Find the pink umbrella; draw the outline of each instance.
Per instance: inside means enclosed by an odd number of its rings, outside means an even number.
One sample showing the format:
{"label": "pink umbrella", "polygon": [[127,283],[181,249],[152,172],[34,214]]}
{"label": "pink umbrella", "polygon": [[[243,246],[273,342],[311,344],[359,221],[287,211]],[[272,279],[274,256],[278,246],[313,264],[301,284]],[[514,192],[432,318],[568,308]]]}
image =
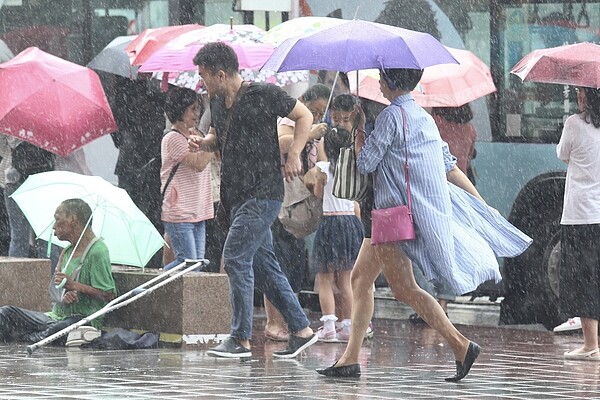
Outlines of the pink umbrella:
{"label": "pink umbrella", "polygon": [[600,46],[595,44],[585,42],[576,44],[568,45],[545,49],[535,50],[527,55],[514,66],[511,72],[519,77],[524,81],[582,86],[596,88],[600,88]]}
{"label": "pink umbrella", "polygon": [[195,71],[196,67],[193,63],[193,58],[201,47],[206,43],[220,41],[225,42],[233,48],[238,56],[241,68],[260,68],[268,58],[274,50],[274,46],[260,42],[261,37],[265,34],[264,30],[252,25],[214,24],[203,29],[188,31],[171,40],[162,48],[154,52],[141,66],[140,72],[174,72]]}
{"label": "pink umbrella", "polygon": [[170,41],[187,32],[204,29],[204,26],[195,24],[190,24],[186,25],[170,26],[165,27],[145,30],[141,33],[126,47],[125,51],[130,58],[131,65],[141,65],[156,51],[161,48]]}
{"label": "pink umbrella", "polygon": [[[369,99],[382,104],[389,105],[390,103],[383,95],[380,89],[379,80],[380,78],[378,69],[366,69],[368,70],[353,71],[347,72],[351,92],[354,94],[364,98]],[[358,91],[357,88],[357,79],[358,81]]]}
{"label": "pink umbrella", "polygon": [[221,41],[229,43],[246,43],[250,42],[255,43],[259,42],[262,43],[262,38],[266,32],[262,29],[254,25],[235,25],[231,24],[216,24],[208,26],[201,30],[193,30],[182,34],[169,41],[165,46],[176,48],[194,45],[202,45],[210,42]]}
{"label": "pink umbrella", "polygon": [[[479,58],[469,51],[445,47],[460,64],[447,64],[425,67],[423,75],[416,89],[412,93],[417,103],[423,107],[457,107],[496,91],[489,69]],[[384,104],[390,104],[379,91],[379,74],[377,70],[359,71],[359,95]],[[352,92],[356,94],[356,72],[349,72],[348,76]]]}
{"label": "pink umbrella", "polygon": [[10,61],[0,64],[0,90],[3,100],[0,104],[0,132],[17,137],[61,156],[66,156],[76,149],[103,135],[116,131],[117,127],[98,76],[93,70],[70,62],[46,53],[34,47],[25,50]]}
{"label": "pink umbrella", "polygon": [[[140,67],[139,72],[176,72],[193,71],[197,69],[192,60],[203,44],[184,47],[176,48],[164,47],[156,52]],[[274,46],[264,43],[246,42],[247,43],[238,42],[226,43],[233,48],[237,55],[241,69],[248,68],[253,69],[257,69],[261,67],[274,51]]]}
{"label": "pink umbrella", "polygon": [[425,68],[423,76],[416,91],[412,93],[417,103],[424,107],[458,107],[496,91],[494,83],[488,66],[474,54],[469,51],[446,47],[460,64],[437,65]]}

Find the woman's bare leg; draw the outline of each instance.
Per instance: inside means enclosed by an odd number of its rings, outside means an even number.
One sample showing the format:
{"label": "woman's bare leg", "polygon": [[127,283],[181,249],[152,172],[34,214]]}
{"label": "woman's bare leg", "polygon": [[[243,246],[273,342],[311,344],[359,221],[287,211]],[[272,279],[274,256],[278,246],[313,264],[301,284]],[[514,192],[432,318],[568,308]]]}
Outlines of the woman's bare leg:
{"label": "woman's bare leg", "polygon": [[[584,339],[584,344],[582,350],[586,352],[598,348],[598,320],[586,318],[581,318],[582,328]],[[595,355],[598,357],[598,354]]]}
{"label": "woman's bare leg", "polygon": [[340,271],[336,273],[335,278],[336,286],[338,287],[339,293],[336,299],[336,310],[339,310],[337,314],[340,320],[351,319],[352,308],[353,302],[353,294],[351,284],[351,277],[352,269],[347,271]]}
{"label": "woman's bare leg", "polygon": [[388,262],[382,264],[383,272],[395,298],[400,301],[412,307],[428,324],[445,338],[451,347],[457,361],[463,362],[469,346],[469,340],[458,331],[450,321],[442,308],[435,298],[418,286],[415,281],[410,261],[398,245],[384,245],[380,247],[380,251],[388,253],[385,259],[394,261]]}
{"label": "woman's bare leg", "polygon": [[380,273],[382,260],[378,252],[379,248],[372,246],[370,239],[364,239],[361,247],[351,275],[352,296],[353,298],[351,333],[346,349],[336,364],[336,366],[341,366],[359,363],[358,362],[359,355],[363,340],[374,310],[374,289],[373,284]]}
{"label": "woman's bare leg", "polygon": [[317,284],[318,290],[318,294],[322,315],[334,315],[335,313],[336,307],[333,290],[334,276],[334,272],[328,273],[318,272],[315,279]]}
{"label": "woman's bare leg", "polygon": [[439,303],[443,310],[446,314],[448,313],[447,308],[449,301],[445,299],[438,299],[438,303]]}
{"label": "woman's bare leg", "polygon": [[287,330],[287,325],[280,312],[270,303],[268,299],[264,295],[264,306],[267,320],[265,326],[265,330],[275,335],[276,335],[283,330]]}

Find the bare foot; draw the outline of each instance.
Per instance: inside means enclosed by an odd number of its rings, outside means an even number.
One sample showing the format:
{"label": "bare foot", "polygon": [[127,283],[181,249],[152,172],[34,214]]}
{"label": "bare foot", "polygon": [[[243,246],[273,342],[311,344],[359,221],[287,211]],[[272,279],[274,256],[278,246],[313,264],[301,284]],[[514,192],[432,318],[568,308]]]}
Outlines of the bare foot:
{"label": "bare foot", "polygon": [[282,331],[287,330],[287,327],[285,326],[281,326],[277,324],[273,323],[266,323],[265,326],[264,330],[269,332],[276,333]]}
{"label": "bare foot", "polygon": [[469,348],[470,341],[469,340],[465,338],[465,340],[461,343],[461,347],[459,351],[455,351],[453,348],[453,351],[455,355],[455,360],[460,362],[464,362],[467,352]]}
{"label": "bare foot", "polygon": [[347,353],[345,353],[337,360],[336,364],[335,362],[336,367],[339,367],[347,365],[357,364],[358,362],[358,358],[354,359],[353,359],[345,354]]}

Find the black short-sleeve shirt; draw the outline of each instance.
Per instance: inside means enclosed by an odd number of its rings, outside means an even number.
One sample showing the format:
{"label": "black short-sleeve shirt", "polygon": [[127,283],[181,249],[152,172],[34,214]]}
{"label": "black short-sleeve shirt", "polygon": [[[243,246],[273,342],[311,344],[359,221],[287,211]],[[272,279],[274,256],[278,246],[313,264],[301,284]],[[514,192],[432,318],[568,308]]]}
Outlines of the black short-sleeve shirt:
{"label": "black short-sleeve shirt", "polygon": [[259,83],[251,83],[239,101],[234,111],[223,149],[223,131],[228,111],[223,98],[214,98],[211,103],[212,126],[216,129],[219,149],[222,157],[221,172],[221,201],[227,210],[252,198],[283,200],[284,190],[281,169],[281,159],[277,129],[277,119],[288,115],[294,108],[297,100],[275,85]]}

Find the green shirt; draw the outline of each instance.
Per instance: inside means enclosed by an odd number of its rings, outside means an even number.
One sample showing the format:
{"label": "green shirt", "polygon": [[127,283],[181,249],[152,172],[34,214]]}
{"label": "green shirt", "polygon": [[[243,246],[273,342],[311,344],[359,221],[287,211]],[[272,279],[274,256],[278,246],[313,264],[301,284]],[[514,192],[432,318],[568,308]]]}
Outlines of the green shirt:
{"label": "green shirt", "polygon": [[[112,271],[108,249],[102,241],[98,240],[89,250],[84,261],[77,281],[84,284],[106,292],[112,291],[116,296],[116,287],[112,275]],[[79,293],[79,301],[70,304],[56,303],[51,312],[46,314],[56,320],[61,320],[73,316],[82,316],[86,317],[99,310],[108,303]],[[70,260],[69,264],[65,266],[73,250],[72,245],[64,250],[62,267],[60,270],[71,277],[80,263],[80,257],[74,257]],[[102,329],[102,318],[97,318],[91,322],[91,325],[98,329]]]}

